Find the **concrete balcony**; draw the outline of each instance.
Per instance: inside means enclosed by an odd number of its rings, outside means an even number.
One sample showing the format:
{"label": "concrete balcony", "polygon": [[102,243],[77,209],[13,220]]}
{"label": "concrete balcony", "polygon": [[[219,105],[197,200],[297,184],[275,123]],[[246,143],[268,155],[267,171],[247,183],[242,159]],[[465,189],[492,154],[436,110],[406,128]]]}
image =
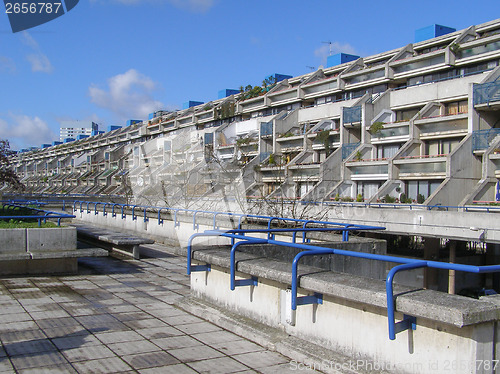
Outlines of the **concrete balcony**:
{"label": "concrete balcony", "polygon": [[346,163],[346,167],[347,167],[351,174],[351,180],[355,181],[364,180],[388,180],[388,160],[383,158],[381,159],[371,159],[356,161],[351,161]]}
{"label": "concrete balcony", "polygon": [[409,124],[408,120],[403,122],[391,123],[384,124],[384,128],[379,131],[371,136],[371,144],[378,144],[398,142],[406,142],[409,138]]}
{"label": "concrete balcony", "polygon": [[446,177],[447,173],[447,165],[448,155],[444,154],[440,155],[407,156],[393,161],[399,170],[399,179],[403,180],[418,179],[442,179]]}
{"label": "concrete balcony", "polygon": [[460,135],[466,135],[468,131],[468,113],[459,113],[455,114],[450,114],[446,115],[429,117],[416,120],[414,123],[421,132],[420,137],[422,139],[449,137]]}

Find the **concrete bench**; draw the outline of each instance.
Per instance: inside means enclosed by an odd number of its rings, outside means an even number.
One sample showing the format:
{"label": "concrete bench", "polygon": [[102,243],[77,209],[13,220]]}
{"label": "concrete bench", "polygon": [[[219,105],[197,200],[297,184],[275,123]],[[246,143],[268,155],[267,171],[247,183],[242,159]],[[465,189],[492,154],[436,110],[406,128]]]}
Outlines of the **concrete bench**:
{"label": "concrete bench", "polygon": [[27,274],[76,273],[78,266],[77,259],[84,257],[91,257],[108,256],[107,251],[97,248],[77,249],[76,240],[76,230],[71,227],[59,227],[55,228],[22,228],[0,229],[0,274],[4,275]]}
{"label": "concrete bench", "polygon": [[72,223],[72,226],[76,227],[78,239],[90,243],[104,245],[104,247],[118,253],[133,257],[135,259],[140,259],[140,244],[153,244],[155,241],[151,239],[144,238],[119,232],[104,228],[88,225]]}
{"label": "concrete bench", "polygon": [[479,360],[495,362],[491,352],[498,352],[497,322],[500,318],[500,310],[498,303],[472,299],[431,290],[419,289],[398,285],[394,286],[396,318],[400,320],[406,315],[416,317],[416,331],[410,329],[401,333],[396,340],[389,340],[387,332],[387,302],[384,282],[353,275],[335,272],[308,265],[299,265],[299,294],[305,297],[322,294],[321,303],[299,306],[293,324],[289,324],[290,308],[289,288],[292,280],[291,263],[246,252],[236,252],[236,275],[238,279],[254,279],[231,292],[229,274],[230,260],[229,247],[194,245],[192,259],[199,264],[210,264],[210,271],[196,271],[191,273],[192,295],[220,305],[232,312],[268,325],[282,329],[288,334],[316,343],[345,355],[396,367],[410,367],[409,372],[426,372],[418,369],[421,361],[444,368],[451,363],[469,367],[471,373],[483,373],[481,369],[473,366]]}

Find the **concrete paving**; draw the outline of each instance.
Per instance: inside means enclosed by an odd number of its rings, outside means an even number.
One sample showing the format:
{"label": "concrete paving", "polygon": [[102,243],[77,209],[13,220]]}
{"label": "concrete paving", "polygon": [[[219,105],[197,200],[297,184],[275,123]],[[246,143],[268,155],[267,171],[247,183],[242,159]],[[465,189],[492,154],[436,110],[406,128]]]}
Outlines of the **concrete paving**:
{"label": "concrete paving", "polygon": [[297,366],[291,365],[292,359],[272,351],[181,309],[174,305],[190,295],[189,279],[185,274],[185,258],[169,253],[166,247],[154,244],[146,254],[152,257],[139,260],[108,258],[87,258],[79,260],[79,271],[77,275],[67,276],[14,277],[0,279],[0,308],[1,312],[0,335],[0,373],[229,373],[279,373],[297,370]]}

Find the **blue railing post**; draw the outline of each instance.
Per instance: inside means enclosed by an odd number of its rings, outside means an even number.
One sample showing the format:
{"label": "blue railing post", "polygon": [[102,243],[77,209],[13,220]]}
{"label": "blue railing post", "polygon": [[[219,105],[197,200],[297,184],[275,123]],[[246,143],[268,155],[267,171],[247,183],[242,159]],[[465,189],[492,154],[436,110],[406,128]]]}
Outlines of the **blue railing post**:
{"label": "blue railing post", "polygon": [[255,277],[252,277],[249,281],[248,279],[242,280],[236,280],[236,266],[235,253],[238,247],[242,245],[255,244],[266,244],[268,241],[264,239],[260,239],[244,238],[248,241],[243,241],[237,242],[232,246],[230,254],[230,288],[233,292],[236,286],[257,285],[257,281]]}
{"label": "blue railing post", "polygon": [[[415,322],[413,319],[407,318],[397,324],[395,322],[395,304],[393,290],[393,283],[394,277],[398,271],[409,270],[423,267],[427,267],[427,261],[415,261],[417,262],[407,263],[393,267],[389,272],[386,279],[387,312],[388,316],[389,340],[395,340],[395,336],[397,332],[401,332],[409,328],[415,329]],[[398,328],[395,326],[398,325]]]}

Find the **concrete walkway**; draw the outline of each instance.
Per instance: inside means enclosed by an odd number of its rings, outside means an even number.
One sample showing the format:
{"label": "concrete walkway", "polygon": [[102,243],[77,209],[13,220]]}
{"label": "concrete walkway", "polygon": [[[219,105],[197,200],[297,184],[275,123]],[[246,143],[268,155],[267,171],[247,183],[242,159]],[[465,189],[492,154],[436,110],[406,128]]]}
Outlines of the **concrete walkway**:
{"label": "concrete walkway", "polygon": [[80,260],[79,274],[72,276],[0,278],[0,338],[2,346],[0,350],[0,373],[177,373],[277,373],[293,371],[297,369],[290,358],[269,350],[174,306],[190,294],[188,278],[185,274],[185,259],[168,253],[166,247],[153,245],[147,254],[153,257],[140,260],[105,258],[88,258]]}

